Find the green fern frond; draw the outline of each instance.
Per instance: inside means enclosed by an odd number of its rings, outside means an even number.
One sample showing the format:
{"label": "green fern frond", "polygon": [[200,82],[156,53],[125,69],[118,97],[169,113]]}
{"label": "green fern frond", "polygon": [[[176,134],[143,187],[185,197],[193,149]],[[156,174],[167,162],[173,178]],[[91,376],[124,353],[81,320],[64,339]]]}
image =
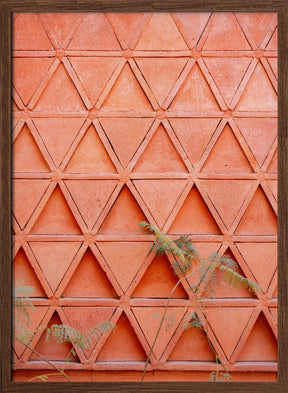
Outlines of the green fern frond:
{"label": "green fern frond", "polygon": [[188,317],[188,322],[185,324],[184,325],[185,329],[188,329],[192,327],[196,328],[203,329],[203,324],[201,320],[199,318],[196,312],[194,311],[192,315]]}

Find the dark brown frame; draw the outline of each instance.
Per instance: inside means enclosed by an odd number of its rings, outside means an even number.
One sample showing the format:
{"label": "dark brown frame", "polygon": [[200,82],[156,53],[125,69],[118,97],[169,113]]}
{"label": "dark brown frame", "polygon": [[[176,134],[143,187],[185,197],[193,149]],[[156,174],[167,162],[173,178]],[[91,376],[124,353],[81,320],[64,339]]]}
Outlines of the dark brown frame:
{"label": "dark brown frame", "polygon": [[[1,301],[0,305],[1,373],[1,386],[0,391],[5,392],[115,392],[196,392],[276,392],[288,392],[288,287],[287,283],[288,259],[288,243],[287,239],[288,217],[288,128],[288,0],[164,0],[143,0],[139,1],[127,0],[105,0],[101,1],[85,0],[77,0],[77,3],[70,0],[40,0],[36,1],[24,0],[0,0],[1,19],[0,24],[1,57],[0,68],[1,84],[0,82],[1,104],[0,164],[1,182],[0,205],[1,206],[0,223],[1,230],[0,297]],[[236,382],[228,383],[220,382],[216,383],[206,382],[149,382],[145,383],[119,382],[105,382],[93,383],[87,382],[43,383],[11,382],[11,283],[11,140],[11,107],[10,103],[11,91],[11,20],[12,12],[46,12],[112,11],[117,12],[134,11],[215,11],[278,12],[278,42],[279,58],[278,63],[279,77],[278,120],[278,138],[279,144],[278,167],[279,176],[278,185],[279,192],[278,223],[278,299],[279,303],[278,314],[279,339],[278,344],[278,382]]]}

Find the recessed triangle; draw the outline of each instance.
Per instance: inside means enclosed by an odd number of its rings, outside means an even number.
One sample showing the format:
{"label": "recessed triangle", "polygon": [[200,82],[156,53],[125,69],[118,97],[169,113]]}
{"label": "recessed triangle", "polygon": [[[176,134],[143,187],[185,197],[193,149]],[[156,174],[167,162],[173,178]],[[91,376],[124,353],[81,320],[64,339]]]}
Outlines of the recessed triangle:
{"label": "recessed triangle", "polygon": [[272,279],[274,273],[277,266],[277,243],[238,243],[237,246],[256,279],[262,288],[265,293]]}
{"label": "recessed triangle", "polygon": [[131,193],[127,186],[124,186],[119,195],[116,201],[112,207],[104,221],[99,230],[99,234],[144,234],[139,225],[142,220],[147,221],[147,220],[139,206],[134,197]]}
{"label": "recessed triangle", "polygon": [[[70,325],[85,334],[89,332],[93,328],[97,325],[101,323],[106,321],[110,321],[115,309],[114,307],[96,307],[92,306],[86,307],[79,306],[77,307],[68,307],[62,308],[67,318]],[[91,343],[89,348],[83,350],[83,351],[87,359],[91,355],[92,351],[96,344],[97,340],[95,337],[91,336],[92,343]]]}
{"label": "recessed triangle", "polygon": [[148,58],[137,58],[136,62],[140,70],[147,82],[155,96],[160,106],[162,105],[165,99],[176,82],[188,59],[186,58],[154,58],[150,57]]}
{"label": "recessed triangle", "polygon": [[76,254],[82,243],[76,242],[59,242],[30,242],[29,244],[35,256],[37,261],[47,280],[53,292],[55,292],[63,278],[65,274]]}
{"label": "recessed triangle", "polygon": [[27,125],[25,124],[20,133],[13,144],[13,172],[49,172],[49,168],[40,151]]}
{"label": "recessed triangle", "polygon": [[269,63],[271,68],[274,73],[275,77],[278,78],[278,61],[276,57],[274,58],[267,58],[268,63]]}
{"label": "recessed triangle", "polygon": [[59,234],[81,234],[81,231],[71,211],[59,186],[57,186],[50,197],[48,201],[41,212],[35,224],[32,229],[31,233],[36,234]]}
{"label": "recessed triangle", "polygon": [[[157,223],[160,229],[162,228],[179,198],[186,184],[186,180],[176,180],[171,179],[167,180],[136,180],[133,182],[136,188],[140,194]],[[166,196],[169,195],[169,198]]]}
{"label": "recessed triangle", "polygon": [[182,37],[169,13],[153,13],[152,17],[149,22],[141,36],[139,41],[135,49],[138,50],[183,50],[187,49],[185,42]]}
{"label": "recessed triangle", "polygon": [[58,168],[81,127],[84,122],[83,119],[72,118],[40,118],[38,119],[33,119],[34,122],[43,140],[45,145],[51,156],[54,163]]}
{"label": "recessed triangle", "polygon": [[104,13],[99,12],[93,13],[87,13],[75,34],[69,46],[68,45],[69,50],[121,50],[120,46],[113,31],[106,18]]}
{"label": "recessed triangle", "polygon": [[142,155],[138,161],[134,169],[134,172],[152,172],[156,173],[171,172],[187,172],[187,169],[182,159],[176,149],[167,133],[162,125],[160,125],[151,139],[148,144]]}
{"label": "recessed triangle", "polygon": [[13,284],[14,286],[18,283],[23,281],[23,286],[29,286],[33,287],[34,292],[28,296],[32,298],[37,297],[46,297],[45,293],[42,286],[33,269],[29,262],[29,261],[23,249],[24,248],[20,248],[15,257],[13,261]]}
{"label": "recessed triangle", "polygon": [[66,180],[65,183],[82,216],[88,227],[88,228],[92,228],[106,204],[116,186],[117,181],[113,180],[84,180],[79,179],[75,180]]}
{"label": "recessed triangle", "polygon": [[216,58],[206,58],[205,62],[215,82],[226,102],[228,106],[229,105],[252,59],[248,58],[233,57],[225,58]]}
{"label": "recessed triangle", "polygon": [[276,150],[270,163],[267,170],[268,173],[277,173],[278,160],[277,155],[277,150]]}
{"label": "recessed triangle", "polygon": [[[142,298],[167,298],[170,296],[171,292],[178,281],[177,277],[174,273],[169,261],[166,255],[162,256],[155,257],[142,278],[140,282],[134,291],[131,297]],[[174,298],[187,298],[187,295],[181,283],[180,283],[174,292],[171,297]]]}
{"label": "recessed triangle", "polygon": [[242,27],[246,27],[249,31],[254,41],[259,48],[266,34],[269,27],[275,16],[275,13],[266,13],[256,12],[258,13],[250,12],[252,13],[246,12],[237,12],[237,18]]}
{"label": "recessed triangle", "polygon": [[[133,307],[132,310],[145,336],[148,343],[151,347],[153,343],[163,315],[165,307]],[[163,324],[161,328],[160,333],[161,340],[157,340],[154,347],[153,352],[156,358],[160,359],[170,340],[174,334],[185,313],[185,308],[173,307],[169,307],[169,308],[166,314],[166,319]]]}
{"label": "recessed triangle", "polygon": [[208,144],[216,128],[219,123],[219,119],[213,119],[215,118],[207,119],[179,119],[175,118],[169,120],[178,138],[190,161],[193,164],[197,163],[200,159]]}
{"label": "recessed triangle", "polygon": [[17,221],[22,230],[25,227],[27,222],[30,218],[40,200],[47,188],[49,184],[49,180],[29,179],[13,179],[13,192],[12,196],[13,200],[13,212]]}
{"label": "recessed triangle", "polygon": [[269,186],[269,187],[271,190],[276,200],[277,200],[277,196],[278,192],[277,187],[278,189],[278,184],[277,180],[266,180],[266,181]]}
{"label": "recessed triangle", "polygon": [[197,64],[195,64],[177,94],[168,110],[175,111],[191,111],[195,112],[208,111],[220,111],[219,106],[204,76],[202,72]]}
{"label": "recessed triangle", "polygon": [[[31,339],[34,335],[36,330],[39,326],[40,325],[42,320],[48,309],[48,307],[44,306],[36,306],[33,308],[31,307],[27,307],[27,312],[29,316],[30,321],[28,326],[29,330],[32,334],[32,335]],[[13,347],[19,359],[22,355],[26,347],[25,345],[20,343],[18,339],[13,335]],[[18,314],[21,322],[22,321],[25,325],[27,321],[24,317],[24,321],[22,317],[23,315],[23,310],[14,307],[13,312],[14,316],[18,312],[22,314]]]}
{"label": "recessed triangle", "polygon": [[263,192],[259,186],[255,193],[236,230],[234,234],[241,235],[277,235],[277,219],[275,214],[271,206]]}
{"label": "recessed triangle", "polygon": [[141,24],[144,14],[140,12],[139,13],[135,12],[131,13],[127,12],[120,13],[116,12],[114,13],[109,13],[109,17],[113,24],[114,31],[117,36],[119,40],[123,40],[128,47],[130,44],[138,29]]}
{"label": "recessed triangle", "polygon": [[195,327],[191,327],[184,330],[168,358],[168,361],[211,361],[215,361],[215,355],[210,347],[205,333],[200,329]]}
{"label": "recessed triangle", "polygon": [[121,316],[117,322],[115,331],[111,334],[97,358],[97,361],[146,361],[147,356],[126,315],[123,312]]}
{"label": "recessed triangle", "polygon": [[260,165],[262,165],[274,141],[277,136],[277,118],[240,118],[236,120],[239,127],[254,155]]}
{"label": "recessed triangle", "polygon": [[211,14],[208,12],[196,12],[198,13],[190,12],[180,12],[176,14],[182,25],[185,31],[185,37],[187,40],[190,48],[196,46],[205,28]]}
{"label": "recessed triangle", "polygon": [[[271,313],[274,320],[277,326],[277,317],[278,311],[277,313],[277,308],[269,308],[270,313]],[[272,296],[275,297],[277,298],[277,296]]]}
{"label": "recessed triangle", "polygon": [[107,172],[111,172],[116,173],[115,168],[108,154],[93,125],[91,125],[88,129],[86,133],[79,144],[74,154],[68,164],[66,171],[72,173],[90,173]]}
{"label": "recessed triangle", "polygon": [[[73,346],[72,346],[71,342],[64,341],[60,343],[57,343],[57,339],[51,334],[48,343],[46,339],[47,335],[48,334],[44,331],[42,335],[35,348],[36,351],[49,360],[62,361],[71,362],[71,361],[75,362],[79,362],[79,358],[72,353]],[[48,328],[52,325],[62,325],[62,322],[57,312],[54,313],[49,322],[47,326]],[[37,354],[33,353],[30,357],[30,361],[42,360]]]}
{"label": "recessed triangle", "polygon": [[277,35],[277,28],[276,28],[266,48],[266,50],[273,50],[277,51],[278,47],[277,40],[278,42]]}
{"label": "recessed triangle", "polygon": [[13,30],[13,50],[53,50],[53,48],[46,33],[43,28],[42,24],[38,18],[37,13],[28,13],[24,12],[19,15],[14,23]]}
{"label": "recessed triangle", "polygon": [[[213,296],[216,298],[257,298],[254,294],[247,289],[240,285],[236,287],[227,283],[227,282],[223,281],[224,272],[223,272],[216,268],[216,282],[212,285],[208,283],[208,288],[213,290]],[[229,257],[238,264],[237,269],[234,271],[245,277],[246,277],[241,268],[237,262],[235,257],[229,248],[224,254]],[[205,293],[201,296],[205,297]]]}
{"label": "recessed triangle", "polygon": [[228,359],[230,359],[240,338],[241,337],[252,314],[253,308],[237,307],[219,307],[214,309],[206,309],[205,313],[208,320],[208,322],[211,327]]}
{"label": "recessed triangle", "polygon": [[266,361],[264,362],[273,361],[277,361],[277,342],[267,321],[265,317],[262,312],[261,312],[251,332],[246,341],[237,361]]}
{"label": "recessed triangle", "polygon": [[203,47],[203,50],[251,50],[250,46],[247,41],[238,23],[236,18],[233,13],[218,12],[213,14],[209,22],[210,33]]}
{"label": "recessed triangle", "polygon": [[229,125],[226,125],[214,146],[203,167],[202,172],[225,174],[238,173],[251,173],[252,169],[240,145],[232,131]]}
{"label": "recessed triangle", "polygon": [[277,111],[277,95],[262,65],[258,63],[251,77],[248,82],[244,91],[237,105],[236,110],[239,111]]}
{"label": "recessed triangle", "polygon": [[[204,180],[200,182],[206,190],[213,204],[217,210],[223,221],[228,230],[230,228],[240,209],[247,195],[253,184],[253,181],[245,180],[219,180]],[[229,206],[229,209],[226,207]]]}
{"label": "recessed triangle", "polygon": [[[140,144],[143,140],[149,129],[152,123],[152,119],[146,118],[103,118],[100,122],[104,129],[114,150],[122,164],[126,167],[131,159],[134,155]],[[127,144],[128,139],[129,143]]]}
{"label": "recessed triangle", "polygon": [[111,111],[112,110],[118,111],[141,110],[153,110],[147,98],[128,63],[126,63],[118,78],[116,82],[105,101],[101,109]]}
{"label": "recessed triangle", "polygon": [[24,104],[27,105],[30,99],[35,92],[40,83],[45,75],[53,60],[50,58],[39,58],[35,57],[23,58],[19,58],[15,57],[13,60],[13,84],[21,98]]}
{"label": "recessed triangle", "polygon": [[74,85],[63,64],[61,63],[58,67],[41,96],[34,109],[36,111],[50,111],[59,113],[60,112],[78,112],[86,109]]}
{"label": "recessed triangle", "polygon": [[60,13],[54,12],[52,13],[45,13],[45,17],[48,21],[54,32],[61,46],[63,45],[65,39],[70,32],[72,28],[75,24],[79,18],[79,14],[75,13]]}
{"label": "recessed triangle", "polygon": [[92,298],[116,298],[117,294],[116,293],[104,272],[97,261],[90,248],[85,254],[82,260],[75,271],[66,288],[62,295],[63,297]]}
{"label": "recessed triangle", "polygon": [[119,62],[119,58],[113,57],[70,57],[69,59],[80,80],[88,95],[93,105],[95,104],[111,76],[116,67]]}
{"label": "recessed triangle", "polygon": [[220,234],[219,228],[208,209],[199,192],[194,186],[188,195],[181,208],[172,225],[169,230],[169,234]]}
{"label": "recessed triangle", "polygon": [[97,245],[99,249],[124,292],[125,292],[130,285],[135,276],[142,265],[145,258],[149,252],[151,244],[146,242],[98,242]]}

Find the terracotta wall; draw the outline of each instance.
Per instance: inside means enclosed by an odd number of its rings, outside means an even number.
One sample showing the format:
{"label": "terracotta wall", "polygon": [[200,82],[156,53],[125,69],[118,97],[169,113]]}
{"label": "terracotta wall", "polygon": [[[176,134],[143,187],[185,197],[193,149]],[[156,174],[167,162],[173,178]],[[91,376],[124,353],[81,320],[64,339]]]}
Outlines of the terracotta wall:
{"label": "terracotta wall", "polygon": [[[35,310],[30,312],[32,327],[61,322],[86,331],[99,322],[110,319],[117,324],[116,331],[83,352],[77,348],[73,362],[64,361],[71,346],[46,343],[41,332],[35,334],[30,345],[51,360],[58,360],[73,380],[139,380],[144,362],[157,329],[166,300],[177,280],[166,257],[147,256],[152,240],[137,224],[144,219],[171,235],[189,234],[204,257],[214,251],[231,256],[238,262],[239,272],[263,286],[264,294],[257,297],[246,290],[219,285],[214,298],[207,302],[207,314],[212,344],[235,380],[270,380],[276,378],[277,354],[277,278],[276,274],[277,192],[277,15],[272,13],[222,13],[88,14],[87,13],[14,14],[13,47],[13,194],[14,282],[21,280],[35,287],[34,300]],[[215,369],[215,360],[204,334],[198,329],[185,330],[181,321],[194,310],[188,283],[184,281],[173,295],[168,314],[175,319],[169,329],[163,329],[151,359],[147,380],[207,380],[210,371]],[[48,367],[24,346],[14,343],[14,380],[25,380]]]}

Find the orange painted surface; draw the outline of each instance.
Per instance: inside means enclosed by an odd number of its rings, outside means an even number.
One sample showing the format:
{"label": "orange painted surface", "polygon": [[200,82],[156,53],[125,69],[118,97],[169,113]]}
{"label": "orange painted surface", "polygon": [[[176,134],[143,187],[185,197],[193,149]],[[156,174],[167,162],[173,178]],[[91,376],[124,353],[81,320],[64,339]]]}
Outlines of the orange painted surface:
{"label": "orange painted surface", "polygon": [[[238,272],[259,283],[265,291],[261,299],[245,290],[222,285],[217,286],[214,298],[207,303],[207,320],[211,341],[220,358],[235,380],[254,381],[277,379],[277,47],[277,16],[273,13],[113,13],[43,13],[14,14],[13,31],[13,206],[14,282],[21,280],[35,288],[33,299],[36,309],[30,312],[32,328],[57,323],[69,324],[84,332],[103,320],[112,320],[117,326],[115,331],[83,351],[76,348],[76,355],[66,361],[71,345],[47,344],[39,331],[29,344],[51,361],[59,361],[73,381],[139,381],[146,357],[153,342],[167,298],[177,279],[172,272],[168,258],[148,255],[153,240],[137,224],[144,219],[171,235],[189,234],[203,257],[217,251],[230,255],[238,264]],[[215,367],[215,359],[203,332],[196,329],[185,330],[182,321],[194,310],[188,287],[196,282],[191,277],[176,288],[167,313],[173,322],[169,329],[162,328],[161,336],[153,351],[146,381],[206,381]],[[47,365],[28,349],[15,342],[13,380],[23,381],[45,372]]]}

